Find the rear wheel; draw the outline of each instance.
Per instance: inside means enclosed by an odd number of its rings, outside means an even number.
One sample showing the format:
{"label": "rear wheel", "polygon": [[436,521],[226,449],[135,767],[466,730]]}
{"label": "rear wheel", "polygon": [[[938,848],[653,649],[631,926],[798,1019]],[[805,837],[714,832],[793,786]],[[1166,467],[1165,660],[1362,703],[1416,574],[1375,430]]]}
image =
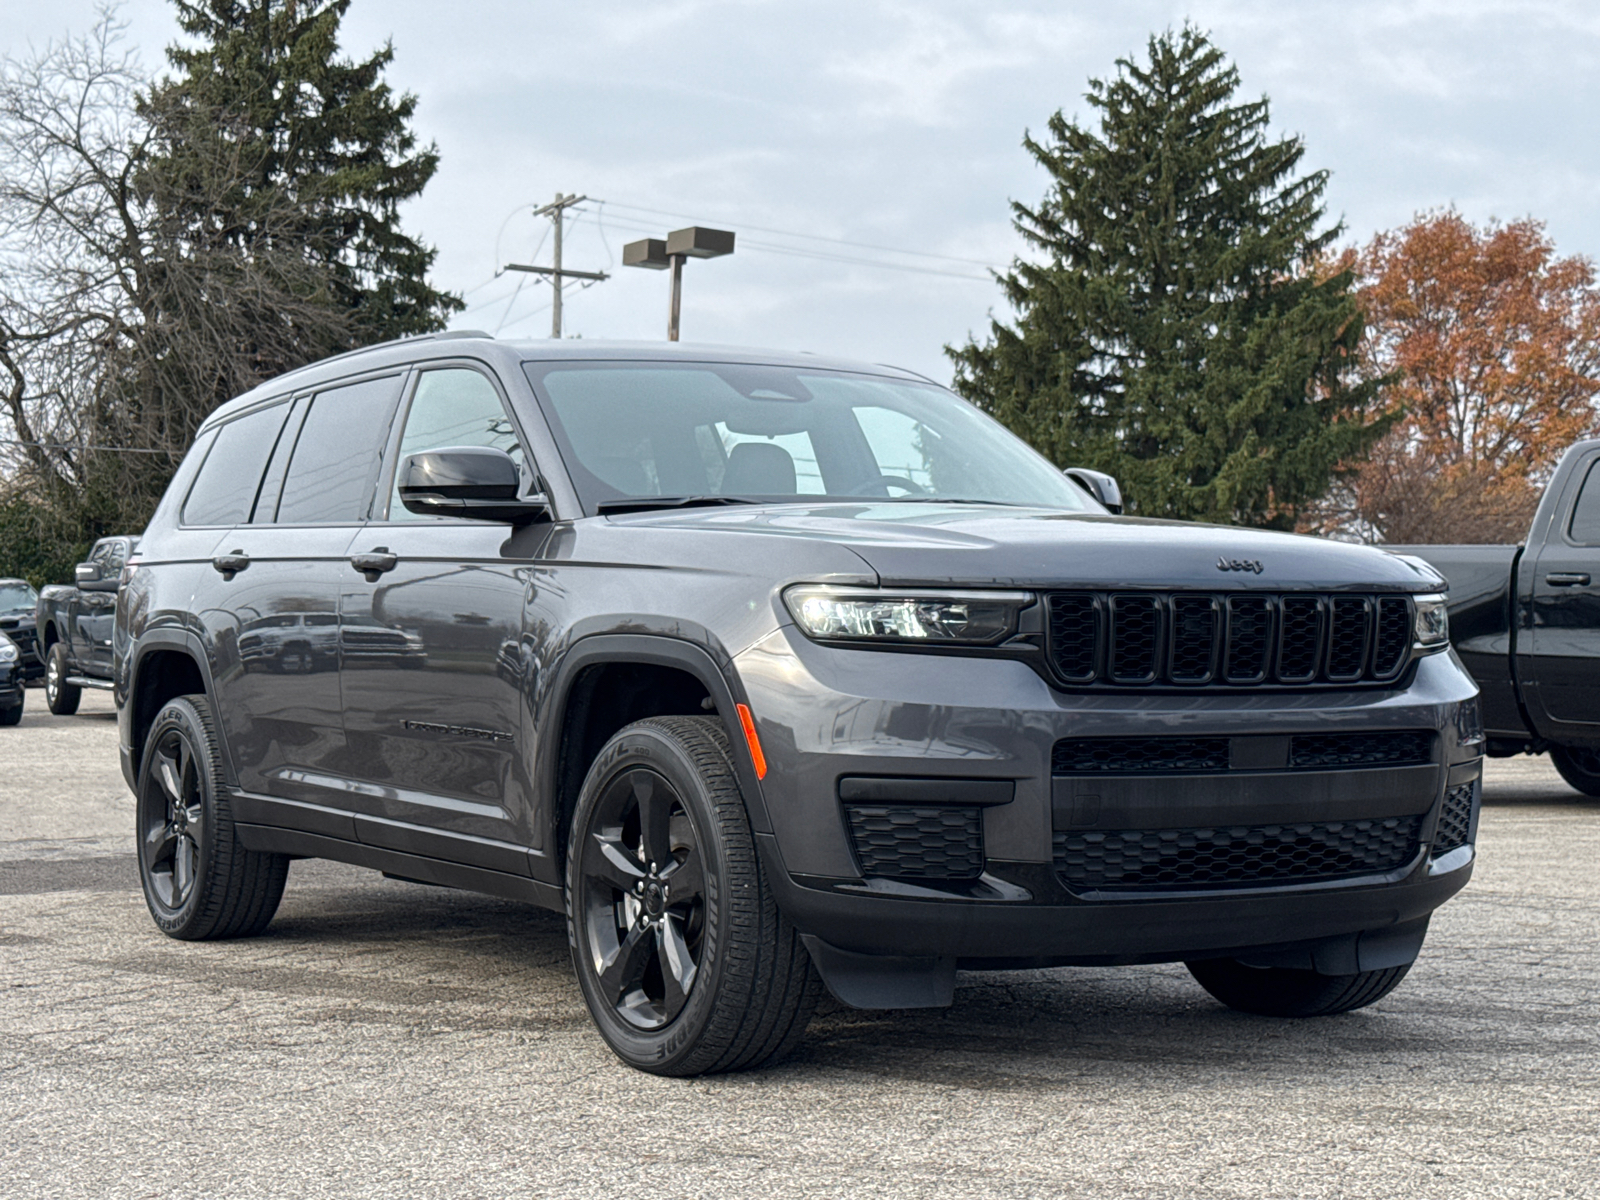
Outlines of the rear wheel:
{"label": "rear wheel", "polygon": [[1600,752],[1592,748],[1556,746],[1550,749],[1552,762],[1564,780],[1578,791],[1590,796],[1600,796]]}
{"label": "rear wheel", "polygon": [[70,668],[64,643],[57,642],[51,646],[46,660],[45,685],[47,706],[54,715],[73,715],[78,709],[83,689],[67,682]]}
{"label": "rear wheel", "polygon": [[185,941],[255,935],[267,927],[282,897],[288,868],[287,856],[247,851],[237,840],[223,782],[211,708],[206,696],[196,695],[170,700],[157,715],[148,736],[141,764],[137,797],[137,830],[140,873],[147,904],[157,926],[168,935]]}
{"label": "rear wheel", "polygon": [[758,1067],[780,1060],[800,1041],[817,1002],[822,985],[795,930],[778,911],[754,846],[725,733],[713,718],[661,717],[635,723],[612,737],[589,771],[574,814],[568,857],[568,915],[576,970],[586,1003],[603,1037],[623,1062],[651,1073],[682,1076]]}
{"label": "rear wheel", "polygon": [[1189,972],[1209,994],[1230,1008],[1257,1015],[1280,1017],[1312,1017],[1338,1014],[1370,1005],[1390,993],[1408,973],[1411,964],[1345,975],[1324,975],[1313,971],[1274,967],[1253,967],[1232,958],[1186,962]]}

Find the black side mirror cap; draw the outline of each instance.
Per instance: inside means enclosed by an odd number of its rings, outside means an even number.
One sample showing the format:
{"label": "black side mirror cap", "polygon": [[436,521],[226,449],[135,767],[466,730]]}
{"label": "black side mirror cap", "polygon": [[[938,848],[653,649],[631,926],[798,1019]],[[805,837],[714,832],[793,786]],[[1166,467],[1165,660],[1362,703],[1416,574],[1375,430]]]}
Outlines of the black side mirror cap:
{"label": "black side mirror cap", "polygon": [[1123,510],[1123,501],[1120,487],[1116,479],[1108,474],[1087,468],[1072,467],[1064,469],[1063,473],[1111,513],[1120,515]]}
{"label": "black side mirror cap", "polygon": [[431,450],[407,456],[400,465],[397,481],[400,500],[407,510],[419,514],[525,524],[550,517],[550,506],[545,495],[520,497],[521,474],[514,460],[504,451],[490,447],[454,447]]}

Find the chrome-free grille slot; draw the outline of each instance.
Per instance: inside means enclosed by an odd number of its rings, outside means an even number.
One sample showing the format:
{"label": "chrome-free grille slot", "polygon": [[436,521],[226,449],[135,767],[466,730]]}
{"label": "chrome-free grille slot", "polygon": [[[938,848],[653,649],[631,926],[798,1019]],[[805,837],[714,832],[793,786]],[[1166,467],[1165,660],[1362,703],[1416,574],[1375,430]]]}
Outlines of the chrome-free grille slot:
{"label": "chrome-free grille slot", "polygon": [[1065,738],[1055,743],[1052,756],[1052,774],[1059,775],[1090,773],[1136,773],[1170,771],[1227,771],[1230,763],[1230,739],[1226,737]]}
{"label": "chrome-free grille slot", "polygon": [[980,809],[976,807],[845,804],[845,812],[857,860],[863,877],[951,880],[972,880],[983,874],[984,858]]}
{"label": "chrome-free grille slot", "polygon": [[1290,763],[1292,767],[1306,769],[1333,767],[1417,765],[1432,762],[1433,734],[1427,731],[1368,731],[1370,732],[1295,735],[1291,738]]}
{"label": "chrome-free grille slot", "polygon": [[1433,854],[1437,856],[1463,846],[1470,840],[1472,823],[1477,797],[1477,781],[1471,781],[1450,788],[1445,795],[1434,840]]}
{"label": "chrome-free grille slot", "polygon": [[1378,684],[1394,681],[1411,661],[1412,602],[1407,596],[1300,593],[1227,594],[1081,591],[1048,594],[1048,659],[1057,681],[1066,686],[1297,686]]}
{"label": "chrome-free grille slot", "polygon": [[1404,866],[1418,853],[1422,816],[1348,821],[1186,829],[1097,831],[1057,830],[1052,839],[1057,874],[1067,886],[1082,890],[1149,890],[1303,883],[1388,872]]}

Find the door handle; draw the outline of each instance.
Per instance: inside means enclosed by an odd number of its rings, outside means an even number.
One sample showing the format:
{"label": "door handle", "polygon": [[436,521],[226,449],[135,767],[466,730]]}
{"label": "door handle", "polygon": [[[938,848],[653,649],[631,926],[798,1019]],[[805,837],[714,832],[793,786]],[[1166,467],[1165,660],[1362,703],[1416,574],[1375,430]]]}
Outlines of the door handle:
{"label": "door handle", "polygon": [[394,569],[398,562],[397,556],[383,547],[379,547],[368,553],[353,555],[350,560],[352,566],[363,574],[367,582],[376,583],[382,574]]}
{"label": "door handle", "polygon": [[251,561],[249,556],[237,550],[232,552],[214,557],[212,563],[213,567],[222,574],[225,581],[231,581],[236,574],[248,568]]}
{"label": "door handle", "polygon": [[1556,587],[1589,586],[1591,579],[1589,573],[1571,572],[1569,573],[1555,573],[1547,574],[1545,581],[1549,586]]}

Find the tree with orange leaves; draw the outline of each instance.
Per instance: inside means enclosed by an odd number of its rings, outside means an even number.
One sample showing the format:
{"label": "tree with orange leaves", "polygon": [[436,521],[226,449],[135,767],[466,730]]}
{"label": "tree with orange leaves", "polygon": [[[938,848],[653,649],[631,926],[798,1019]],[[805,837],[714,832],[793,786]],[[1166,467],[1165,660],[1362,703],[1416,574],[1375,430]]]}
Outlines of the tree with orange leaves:
{"label": "tree with orange leaves", "polygon": [[1355,258],[1368,334],[1363,350],[1369,377],[1390,375],[1386,399],[1402,419],[1346,477],[1326,516],[1394,543],[1517,541],[1524,535],[1550,470],[1567,444],[1597,429],[1595,399],[1600,390],[1600,294],[1593,263],[1582,257],[1558,258],[1543,225],[1533,219],[1476,227],[1453,209],[1421,216],[1399,231],[1380,234]]}

